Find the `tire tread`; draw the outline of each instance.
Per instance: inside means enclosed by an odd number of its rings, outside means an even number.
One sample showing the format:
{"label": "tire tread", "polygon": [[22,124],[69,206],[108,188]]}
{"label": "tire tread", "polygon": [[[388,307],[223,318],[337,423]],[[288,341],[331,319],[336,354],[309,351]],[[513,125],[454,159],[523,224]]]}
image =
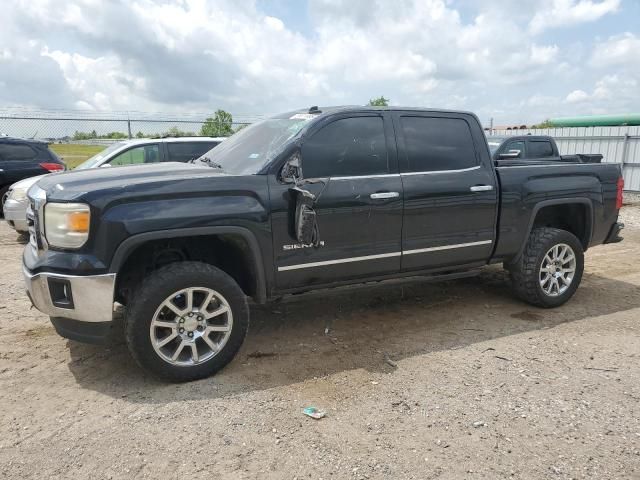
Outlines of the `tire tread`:
{"label": "tire tread", "polygon": [[[558,237],[569,235],[575,244],[580,245],[578,239],[571,233],[565,230],[549,227],[542,227],[532,230],[524,250],[519,259],[510,269],[512,289],[519,298],[535,306],[549,308],[562,304],[572,296],[581,281],[583,261],[577,262],[576,272],[574,280],[567,293],[558,298],[563,298],[567,294],[567,298],[560,302],[552,301],[542,293],[538,283],[538,265],[541,260],[541,255],[545,255],[551,244],[558,241]],[[574,254],[581,259],[583,254],[582,247],[577,252],[574,247]]]}
{"label": "tire tread", "polygon": [[[145,370],[164,380],[175,382],[185,382],[207,377],[213,374],[230,362],[242,344],[247,333],[249,322],[249,311],[247,298],[232,277],[218,268],[206,263],[191,261],[171,263],[151,273],[134,291],[125,316],[125,337],[128,348],[135,361]],[[154,303],[153,296],[159,290],[164,289],[186,275],[209,277],[224,285],[226,289],[232,291],[231,295],[225,294],[226,299],[232,307],[234,327],[239,329],[239,335],[233,335],[220,352],[210,360],[194,367],[175,367],[163,361],[148,343],[151,350],[140,343],[145,334],[148,339],[148,325],[144,310]],[[233,310],[234,304],[240,307]],[[153,304],[154,310],[158,306]]]}

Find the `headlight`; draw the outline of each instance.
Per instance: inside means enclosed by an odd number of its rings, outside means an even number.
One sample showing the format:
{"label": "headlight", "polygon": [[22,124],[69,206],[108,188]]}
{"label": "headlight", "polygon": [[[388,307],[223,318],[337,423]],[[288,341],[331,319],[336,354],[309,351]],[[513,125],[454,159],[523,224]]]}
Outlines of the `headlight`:
{"label": "headlight", "polygon": [[7,199],[11,199],[17,201],[21,201],[25,199],[27,195],[27,189],[23,189],[18,187],[13,187],[9,192]]}
{"label": "headlight", "polygon": [[88,240],[90,220],[90,213],[89,206],[85,204],[75,203],[54,203],[46,203],[44,213],[45,237],[50,246],[65,248],[79,248]]}

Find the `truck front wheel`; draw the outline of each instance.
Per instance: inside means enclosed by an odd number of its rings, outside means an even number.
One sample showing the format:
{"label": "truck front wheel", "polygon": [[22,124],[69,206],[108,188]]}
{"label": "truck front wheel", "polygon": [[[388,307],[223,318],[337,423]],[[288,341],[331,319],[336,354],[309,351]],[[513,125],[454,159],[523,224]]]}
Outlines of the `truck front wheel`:
{"label": "truck front wheel", "polygon": [[168,265],[154,272],[145,279],[134,294],[126,312],[126,340],[133,357],[144,369],[165,380],[177,382],[189,381],[207,377],[215,373],[231,361],[239,349],[247,333],[249,322],[249,311],[246,297],[235,281],[223,271],[208,264],[197,262],[180,262]]}
{"label": "truck front wheel", "polygon": [[580,241],[570,232],[555,228],[546,227],[533,229],[523,253],[518,261],[509,267],[513,289],[520,298],[533,305],[546,308],[556,307],[562,305],[572,297],[579,285],[582,277],[584,266],[584,252]]}

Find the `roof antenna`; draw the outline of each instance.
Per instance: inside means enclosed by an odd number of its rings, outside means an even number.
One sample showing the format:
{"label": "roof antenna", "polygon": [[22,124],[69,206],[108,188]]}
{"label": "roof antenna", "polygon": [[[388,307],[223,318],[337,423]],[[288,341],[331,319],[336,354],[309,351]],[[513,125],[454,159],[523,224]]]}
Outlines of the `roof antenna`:
{"label": "roof antenna", "polygon": [[322,113],[321,109],[320,111],[318,107],[319,106],[311,106],[308,111],[309,114],[317,114]]}

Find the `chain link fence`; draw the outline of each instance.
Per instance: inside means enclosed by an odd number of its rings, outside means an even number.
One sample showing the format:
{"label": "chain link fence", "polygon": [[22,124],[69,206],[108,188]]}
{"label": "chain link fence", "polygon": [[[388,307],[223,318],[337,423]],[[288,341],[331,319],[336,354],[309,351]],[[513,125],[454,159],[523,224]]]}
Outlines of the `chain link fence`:
{"label": "chain link fence", "polygon": [[[39,111],[16,109],[0,109],[0,135],[22,138],[32,138],[57,143],[77,143],[101,145],[128,138],[141,138],[165,136],[203,136],[202,129],[206,122],[214,114],[196,114],[174,115],[158,113],[132,112],[112,112],[108,113],[53,110],[55,111]],[[261,116],[241,116],[223,124],[230,126],[233,132],[264,117]],[[216,130],[229,134],[227,127]]]}

